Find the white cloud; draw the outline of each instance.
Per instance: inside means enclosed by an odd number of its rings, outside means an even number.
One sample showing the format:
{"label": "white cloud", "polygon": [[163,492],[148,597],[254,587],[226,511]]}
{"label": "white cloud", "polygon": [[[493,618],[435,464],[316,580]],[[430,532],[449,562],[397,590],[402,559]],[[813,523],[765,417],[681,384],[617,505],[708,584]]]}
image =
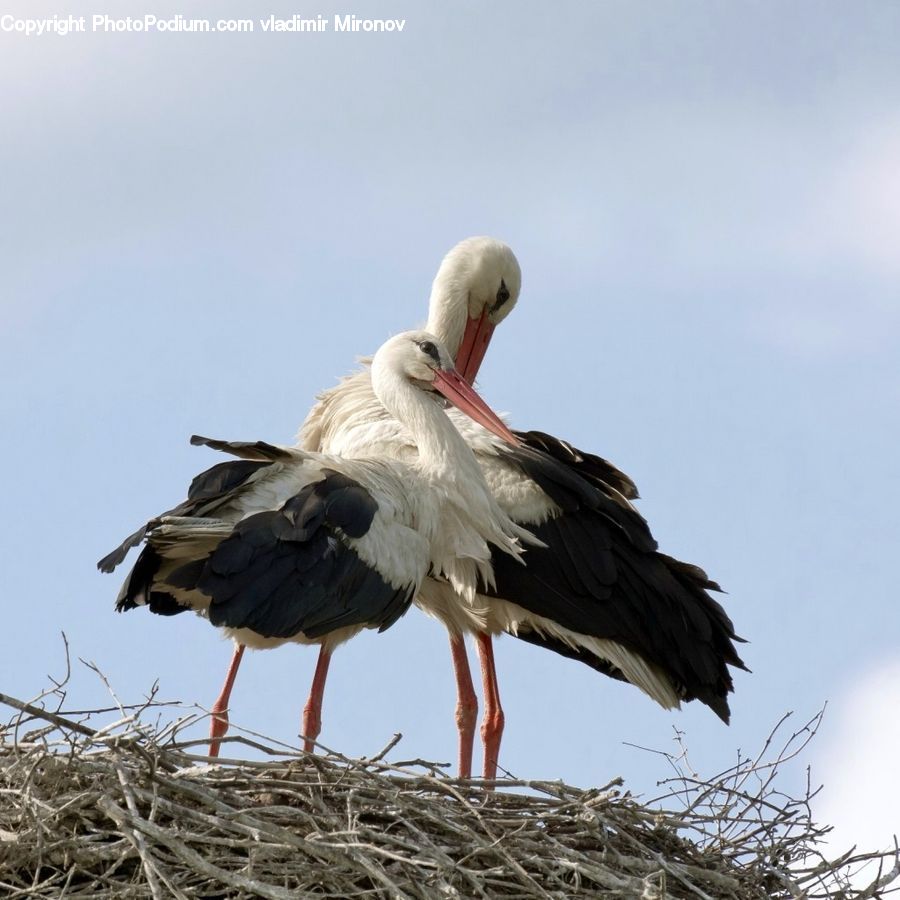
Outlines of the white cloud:
{"label": "white cloud", "polygon": [[770,342],[788,352],[807,358],[826,358],[850,354],[865,354],[894,344],[900,332],[900,255],[897,251],[897,236],[900,232],[900,131],[882,111],[877,123],[848,141],[844,149],[823,143],[817,159],[811,163],[802,189],[785,195],[786,202],[770,209],[779,213],[780,221],[770,221],[774,243],[770,259],[782,274],[759,305],[755,318],[757,330]]}
{"label": "white cloud", "polygon": [[895,342],[900,329],[900,304],[892,300],[885,289],[844,279],[838,284],[829,284],[827,278],[820,281],[806,279],[793,283],[779,283],[756,314],[756,329],[763,338],[788,353],[807,359],[817,359],[866,354],[888,347]]}
{"label": "white cloud", "polygon": [[833,193],[826,201],[823,212],[835,237],[864,262],[890,276],[900,276],[900,255],[897,251],[897,239],[900,232],[900,128],[892,125],[870,133],[856,146],[835,176]]}
{"label": "white cloud", "polygon": [[835,723],[818,763],[813,768],[814,780],[825,785],[814,805],[814,814],[817,821],[835,826],[829,844],[835,855],[855,844],[860,851],[886,850],[893,846],[893,835],[900,837],[900,776],[897,771],[900,752],[900,659],[888,661],[857,679],[834,704],[830,712]]}
{"label": "white cloud", "polygon": [[843,146],[822,146],[820,159],[810,165],[815,167],[808,203],[785,218],[782,233],[784,249],[788,256],[806,267],[826,266],[832,269],[841,266],[863,271],[875,276],[894,281],[900,276],[900,256],[897,252],[897,236],[900,231],[900,128],[896,125],[899,110],[890,108],[880,110],[877,122],[857,134]]}

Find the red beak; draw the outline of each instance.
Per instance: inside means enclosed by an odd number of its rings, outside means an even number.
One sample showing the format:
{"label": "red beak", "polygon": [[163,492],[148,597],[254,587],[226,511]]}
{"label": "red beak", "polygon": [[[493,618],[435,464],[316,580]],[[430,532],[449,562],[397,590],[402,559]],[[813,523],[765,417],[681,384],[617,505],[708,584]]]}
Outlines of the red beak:
{"label": "red beak", "polygon": [[520,444],[519,440],[458,372],[452,370],[436,370],[433,384],[434,388],[451,403],[475,421],[500,438],[515,446]]}
{"label": "red beak", "polygon": [[487,307],[479,318],[469,318],[466,325],[462,341],[459,348],[456,359],[456,367],[461,376],[471,385],[474,381],[489,345],[495,326],[490,322]]}

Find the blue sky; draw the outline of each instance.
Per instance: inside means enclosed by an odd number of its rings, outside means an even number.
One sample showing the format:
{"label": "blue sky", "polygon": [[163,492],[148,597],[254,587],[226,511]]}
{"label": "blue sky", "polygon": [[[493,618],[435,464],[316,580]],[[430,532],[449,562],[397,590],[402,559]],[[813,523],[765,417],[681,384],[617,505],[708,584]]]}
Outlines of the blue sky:
{"label": "blue sky", "polygon": [[[701,707],[666,713],[634,690],[510,639],[499,641],[498,662],[508,723],[501,763],[515,774],[593,784],[621,775],[640,793],[668,774],[659,758],[624,744],[672,750],[673,728],[684,730],[696,767],[712,773],[756,747],[786,709],[805,719],[831,699],[821,737],[788,780],[800,787],[803,763],[838,782],[863,731],[845,724],[856,709],[886,712],[900,700],[896,573],[900,480],[897,473],[900,325],[900,8],[890,3],[450,3],[216,4],[217,17],[348,13],[408,20],[402,35],[158,34],[0,36],[0,172],[0,405],[5,514],[0,522],[6,620],[1,636],[3,691],[27,699],[62,669],[61,629],[76,656],[96,661],[125,700],[139,699],[158,677],[164,696],[210,705],[218,690],[230,649],[201,619],[112,613],[118,580],[97,574],[93,563],[144,519],[180,499],[192,475],[218,459],[187,444],[189,434],[289,442],[315,396],[390,334],[422,323],[430,282],[443,253],[464,236],[489,233],[511,243],[524,270],[521,303],[496,336],[479,381],[484,396],[522,427],[539,427],[611,459],[638,481],[644,511],[665,551],[703,565],[723,586],[753,674],[737,674],[730,729]],[[403,755],[454,759],[453,692],[442,629],[414,611],[387,634],[362,636],[337,654],[326,696],[322,741],[348,754],[372,753],[401,730]],[[285,648],[247,658],[233,698],[233,720],[283,740],[295,735],[315,653]],[[874,764],[873,809],[834,802],[828,816],[872,820],[898,782],[888,760]],[[119,15],[204,15],[202,3],[121,3]],[[61,2],[5,4],[15,16],[97,12],[89,5]],[[80,707],[102,702],[105,688],[76,665],[70,699]]]}

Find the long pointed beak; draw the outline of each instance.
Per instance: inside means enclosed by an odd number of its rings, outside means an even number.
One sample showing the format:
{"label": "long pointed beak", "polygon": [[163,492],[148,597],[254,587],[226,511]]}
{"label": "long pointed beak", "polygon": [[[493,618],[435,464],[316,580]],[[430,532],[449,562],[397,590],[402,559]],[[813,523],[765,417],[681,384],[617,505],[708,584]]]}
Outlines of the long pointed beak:
{"label": "long pointed beak", "polygon": [[462,341],[459,348],[456,359],[456,369],[469,384],[473,383],[483,360],[492,336],[495,326],[489,319],[488,310],[487,307],[479,318],[468,318]]}
{"label": "long pointed beak", "polygon": [[435,370],[434,388],[451,403],[475,421],[491,432],[514,446],[519,446],[521,442],[467,382],[456,370]]}

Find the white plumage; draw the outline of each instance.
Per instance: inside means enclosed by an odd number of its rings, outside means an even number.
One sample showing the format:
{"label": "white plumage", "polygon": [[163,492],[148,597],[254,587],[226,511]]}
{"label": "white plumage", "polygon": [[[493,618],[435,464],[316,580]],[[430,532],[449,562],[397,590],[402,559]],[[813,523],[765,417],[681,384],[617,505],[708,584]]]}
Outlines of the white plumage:
{"label": "white plumage", "polygon": [[[117,604],[121,610],[148,604],[153,611],[171,613],[182,607],[193,609],[223,628],[241,645],[271,647],[286,642],[319,643],[327,653],[364,627],[386,628],[404,612],[428,572],[447,581],[459,595],[474,598],[478,582],[491,580],[492,547],[519,559],[530,534],[500,511],[469,448],[433,395],[439,393],[514,443],[514,437],[454,371],[449,353],[427,332],[409,332],[390,339],[377,353],[371,365],[371,386],[379,404],[406,427],[417,451],[404,457],[381,457],[376,446],[354,458],[296,448],[194,439],[245,460],[219,466],[198,477],[186,502],[150,522],[99,564],[105,571],[116,567],[130,547],[145,539],[147,545],[124,585]],[[224,700],[214,712],[221,715],[227,706],[228,682]],[[213,738],[221,737],[223,714]]]}
{"label": "white plumage", "polygon": [[[513,451],[485,429],[450,410],[450,416],[476,458],[498,507],[511,519],[533,531],[544,543],[529,553],[526,567],[510,569],[499,556],[493,560],[495,581],[486,577],[474,597],[437,577],[424,580],[415,602],[445,624],[449,631],[458,691],[457,718],[460,734],[460,775],[470,775],[476,703],[463,640],[464,633],[477,635],[485,694],[484,777],[494,778],[503,723],[490,637],[504,632],[583,662],[614,678],[631,682],[665,708],[678,707],[681,701],[699,698],[727,722],[731,679],[726,664],[743,667],[732,642],[737,639],[727,614],[706,592],[718,588],[700,569],[658,553],[655,540],[630,501],[638,495],[631,480],[608,462],[540,432],[516,433],[525,445]],[[495,327],[515,306],[522,282],[517,260],[508,246],[490,238],[472,238],[460,243],[445,257],[432,287],[427,327],[447,346],[464,378],[473,382]],[[353,456],[367,450],[409,462],[416,457],[416,444],[405,425],[387,413],[374,395],[369,372],[364,369],[322,394],[299,431],[299,446]]]}
{"label": "white plumage", "polygon": [[[428,578],[420,564],[410,573],[410,539],[379,521],[379,538],[360,535],[351,546],[366,566],[379,568],[392,587],[401,583],[417,591],[416,603],[447,626],[458,690],[459,766],[461,776],[469,776],[477,706],[463,635],[476,634],[484,682],[484,777],[495,778],[503,720],[490,636],[505,633],[582,662],[613,678],[631,682],[667,709],[697,698],[727,722],[732,681],[728,666],[744,667],[732,642],[738,640],[726,612],[706,592],[718,589],[701,569],[661,554],[646,524],[630,502],[638,493],[632,481],[608,462],[540,432],[510,433],[500,420],[472,419],[448,410],[456,431],[443,435],[455,448],[451,457],[435,446],[435,424],[401,414],[379,387],[379,360],[323,393],[303,424],[293,454],[312,453],[338,459],[348,473],[368,457],[421,475],[423,459],[432,468],[426,495],[442,498],[440,516],[405,505],[420,490],[413,476],[400,476],[404,487],[383,488],[378,506],[409,525],[428,545]],[[515,306],[522,281],[518,264],[509,247],[489,237],[462,241],[445,258],[432,286],[427,329],[446,345],[465,381],[473,382],[495,327]],[[319,732],[321,699],[333,647],[366,625],[385,628],[389,621],[369,619],[348,625],[333,621],[326,634],[295,628],[287,638],[321,643],[320,657],[302,724],[308,750]],[[223,692],[214,707],[214,748],[243,648],[238,645]],[[269,641],[274,637],[233,627],[236,641]],[[269,510],[282,499],[277,492],[259,503]],[[519,559],[523,539],[532,544],[524,567]],[[190,509],[190,516],[206,516],[205,508]]]}

